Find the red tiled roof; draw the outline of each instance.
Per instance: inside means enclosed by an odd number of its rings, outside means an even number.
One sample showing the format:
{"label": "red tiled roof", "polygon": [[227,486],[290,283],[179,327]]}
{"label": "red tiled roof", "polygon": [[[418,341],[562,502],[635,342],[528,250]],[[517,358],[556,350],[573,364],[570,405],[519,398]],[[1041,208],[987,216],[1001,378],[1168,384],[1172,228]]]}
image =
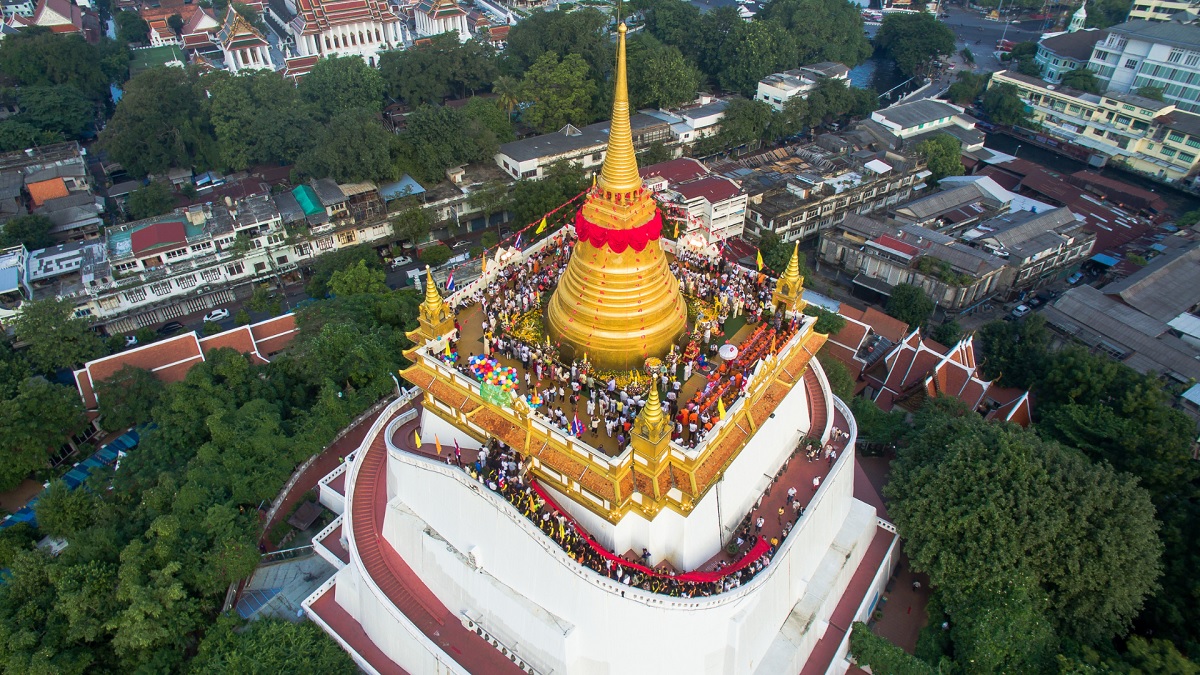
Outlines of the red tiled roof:
{"label": "red tiled roof", "polygon": [[920,253],[920,249],[888,235],[880,235],[873,240],[877,244],[898,252],[911,256],[915,256]]}
{"label": "red tiled roof", "polygon": [[856,352],[864,339],[870,331],[870,327],[859,321],[848,318],[841,330],[830,337],[830,342],[844,347]]}
{"label": "red tiled roof", "polygon": [[30,194],[32,200],[35,207],[40,207],[48,201],[53,199],[65,197],[69,195],[69,191],[63,178],[57,177],[52,179],[31,183],[26,186]]}
{"label": "red tiled roof", "polygon": [[150,251],[161,247],[179,245],[186,243],[186,231],[183,221],[167,221],[152,224],[135,231],[131,235],[132,249],[135,255]]}
{"label": "red tiled roof", "polygon": [[263,356],[269,356],[280,351],[288,346],[296,333],[295,315],[291,313],[248,326],[258,349],[259,354]]}
{"label": "red tiled roof", "polygon": [[643,178],[660,177],[664,178],[671,183],[681,183],[701,178],[709,174],[708,169],[698,160],[691,158],[680,158],[642,168],[640,172]]}
{"label": "red tiled roof", "polygon": [[713,204],[730,199],[737,196],[741,193],[740,187],[730,179],[719,176],[713,176],[697,180],[673,185],[672,188],[687,200],[702,198]]}
{"label": "red tiled roof", "polygon": [[258,353],[256,344],[249,326],[241,326],[234,329],[200,339],[200,345],[206,357],[213,349],[230,348],[242,353],[250,355],[253,361],[258,364],[267,363],[265,359]]}

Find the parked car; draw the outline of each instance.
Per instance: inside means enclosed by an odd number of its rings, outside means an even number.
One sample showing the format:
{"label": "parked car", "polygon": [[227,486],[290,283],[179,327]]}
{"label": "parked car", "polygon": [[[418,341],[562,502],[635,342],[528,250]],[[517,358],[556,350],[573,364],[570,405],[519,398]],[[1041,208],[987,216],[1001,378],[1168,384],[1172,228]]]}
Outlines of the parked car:
{"label": "parked car", "polygon": [[207,313],[203,318],[203,322],[218,322],[229,318],[231,314],[229,310],[224,308],[216,308]]}
{"label": "parked car", "polygon": [[171,335],[184,329],[184,325],[177,321],[170,321],[159,327],[156,331],[159,335],[164,336]]}
{"label": "parked car", "polygon": [[412,263],[413,259],[407,256],[400,256],[393,259],[391,263],[391,266],[393,269],[401,267]]}
{"label": "parked car", "polygon": [[1032,309],[1029,305],[1021,304],[1012,310],[1011,315],[1015,318],[1020,318],[1025,316],[1030,313]]}
{"label": "parked car", "polygon": [[136,346],[138,343],[138,339],[136,335],[125,335],[124,338],[125,346],[128,347]]}
{"label": "parked car", "polygon": [[1073,285],[1077,284],[1083,277],[1083,271],[1078,271],[1068,277],[1067,282],[1068,284]]}

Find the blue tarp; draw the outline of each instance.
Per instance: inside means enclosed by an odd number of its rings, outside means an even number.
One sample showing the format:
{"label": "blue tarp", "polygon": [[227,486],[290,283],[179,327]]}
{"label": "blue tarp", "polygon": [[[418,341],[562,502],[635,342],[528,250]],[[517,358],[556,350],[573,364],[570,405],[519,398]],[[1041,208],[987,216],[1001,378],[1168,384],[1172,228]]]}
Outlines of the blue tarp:
{"label": "blue tarp", "polygon": [[1099,264],[1110,267],[1117,265],[1120,261],[1112,256],[1104,254],[1095,254],[1090,260]]}
{"label": "blue tarp", "polygon": [[[127,451],[137,446],[140,437],[136,431],[129,431],[103,447],[91,456],[76,465],[62,477],[63,482],[72,490],[82,484],[93,470],[102,466],[109,466],[115,463],[120,451]],[[0,530],[21,523],[27,523],[36,527],[35,507],[41,494],[31,499],[25,506],[3,520],[0,524]]]}

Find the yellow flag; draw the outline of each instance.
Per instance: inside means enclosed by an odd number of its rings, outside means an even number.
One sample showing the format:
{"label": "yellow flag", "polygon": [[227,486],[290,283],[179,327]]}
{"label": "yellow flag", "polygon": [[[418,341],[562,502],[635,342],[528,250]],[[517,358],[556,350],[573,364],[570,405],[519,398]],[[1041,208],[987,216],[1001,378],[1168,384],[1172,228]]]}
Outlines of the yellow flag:
{"label": "yellow flag", "polygon": [[485,253],[482,258],[482,269],[481,274],[486,276],[487,270],[487,264],[488,256],[485,250]]}
{"label": "yellow flag", "polygon": [[423,445],[419,432],[415,431],[414,434],[416,447],[419,448]]}
{"label": "yellow flag", "polygon": [[723,399],[718,398],[718,415],[719,419],[723,420],[726,414],[725,408],[723,403]]}
{"label": "yellow flag", "polygon": [[538,227],[534,233],[539,235],[543,233],[547,226],[547,222],[546,217],[543,217]]}
{"label": "yellow flag", "polygon": [[679,234],[679,221],[677,220],[675,224],[674,234],[674,238],[678,240]]}
{"label": "yellow flag", "polygon": [[442,447],[439,438],[435,433],[435,444],[436,452],[439,456],[442,451]]}
{"label": "yellow flag", "polygon": [[756,255],[757,255],[757,267],[760,272],[764,266],[764,262],[761,254],[761,250],[759,250]]}
{"label": "yellow flag", "polygon": [[446,356],[451,356],[452,354],[449,339],[448,341],[447,339],[445,348],[445,352],[444,352]]}

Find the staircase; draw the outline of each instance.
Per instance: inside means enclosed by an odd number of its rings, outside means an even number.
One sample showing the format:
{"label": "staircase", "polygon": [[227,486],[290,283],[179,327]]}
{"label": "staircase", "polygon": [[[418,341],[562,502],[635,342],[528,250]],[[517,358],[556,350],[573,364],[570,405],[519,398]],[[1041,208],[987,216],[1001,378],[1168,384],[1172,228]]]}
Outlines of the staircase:
{"label": "staircase", "polygon": [[824,393],[816,376],[810,368],[803,376],[806,389],[811,425],[808,435],[823,439],[825,428],[828,418],[828,414]]}

